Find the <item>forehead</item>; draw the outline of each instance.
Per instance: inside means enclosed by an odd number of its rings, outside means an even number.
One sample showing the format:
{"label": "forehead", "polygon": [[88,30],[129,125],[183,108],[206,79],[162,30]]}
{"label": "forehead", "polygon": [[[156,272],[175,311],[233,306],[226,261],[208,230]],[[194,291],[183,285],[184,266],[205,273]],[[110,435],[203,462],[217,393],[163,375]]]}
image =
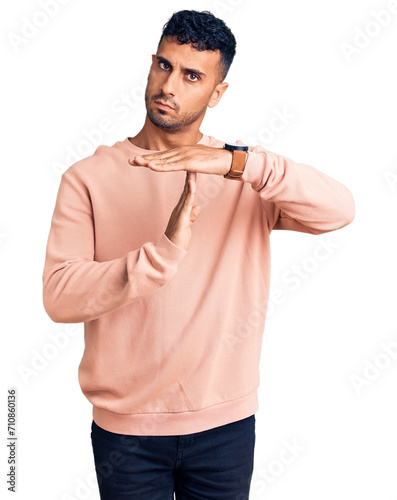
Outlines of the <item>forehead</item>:
{"label": "forehead", "polygon": [[193,48],[191,44],[185,44],[181,45],[171,39],[163,39],[157,51],[156,56],[162,57],[168,60],[174,68],[175,67],[193,68],[208,74],[218,71],[221,57],[219,50],[213,51],[208,50],[200,51]]}

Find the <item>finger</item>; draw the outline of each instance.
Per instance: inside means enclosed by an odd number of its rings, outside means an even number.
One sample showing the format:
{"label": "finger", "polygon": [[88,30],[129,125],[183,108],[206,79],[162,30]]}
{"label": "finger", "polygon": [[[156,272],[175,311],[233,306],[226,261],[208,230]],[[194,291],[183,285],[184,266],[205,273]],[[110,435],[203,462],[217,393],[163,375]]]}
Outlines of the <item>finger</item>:
{"label": "finger", "polygon": [[186,175],[187,180],[192,181],[195,185],[197,178],[197,173],[194,171],[187,171],[187,177]]}
{"label": "finger", "polygon": [[174,171],[185,170],[186,161],[186,154],[183,147],[178,147],[169,150],[151,154],[139,156],[133,158],[136,164],[143,166],[146,166],[153,170],[158,171]]}
{"label": "finger", "polygon": [[192,205],[195,197],[196,191],[196,181],[197,175],[196,177],[196,172],[187,172],[187,177],[189,189],[188,196],[188,201],[189,205]]}
{"label": "finger", "polygon": [[175,157],[178,153],[180,149],[179,146],[178,148],[174,148],[169,150],[157,152],[158,153],[153,153],[142,155],[135,157],[138,161],[143,161],[141,160],[150,161],[162,161]]}
{"label": "finger", "polygon": [[197,175],[196,177],[196,172],[187,171],[187,179],[189,187],[189,190],[194,193],[196,192],[196,181]]}
{"label": "finger", "polygon": [[184,188],[183,194],[184,192],[185,196],[185,197],[189,194],[190,190],[190,179],[189,172],[186,172]]}
{"label": "finger", "polygon": [[146,165],[148,168],[154,171],[161,172],[166,172],[186,170],[185,166],[183,162],[171,162],[166,159],[162,159],[164,160],[150,160]]}
{"label": "finger", "polygon": [[133,157],[128,160],[129,164],[135,166],[148,166],[153,168],[154,169],[163,165],[172,157],[166,158],[162,157],[158,157],[157,159],[148,158],[141,156],[136,156],[138,157]]}
{"label": "finger", "polygon": [[146,165],[150,162],[141,157],[133,157],[128,159],[129,164],[135,166],[148,166]]}
{"label": "finger", "polygon": [[189,182],[188,175],[186,175],[185,180],[184,186],[179,200],[178,203],[179,205],[183,205],[184,204],[189,192]]}
{"label": "finger", "polygon": [[152,160],[155,160],[161,158],[168,158],[173,156],[177,153],[179,148],[174,148],[165,151],[161,151],[156,153],[152,153],[138,156],[141,158]]}
{"label": "finger", "polygon": [[187,200],[190,192],[189,180],[188,171],[186,174],[185,180],[184,187],[181,194],[180,198],[179,198],[177,206],[179,206],[179,209],[182,209],[184,205],[185,205],[187,204]]}
{"label": "finger", "polygon": [[133,166],[145,166],[135,161],[135,157],[133,157],[128,159],[128,163]]}

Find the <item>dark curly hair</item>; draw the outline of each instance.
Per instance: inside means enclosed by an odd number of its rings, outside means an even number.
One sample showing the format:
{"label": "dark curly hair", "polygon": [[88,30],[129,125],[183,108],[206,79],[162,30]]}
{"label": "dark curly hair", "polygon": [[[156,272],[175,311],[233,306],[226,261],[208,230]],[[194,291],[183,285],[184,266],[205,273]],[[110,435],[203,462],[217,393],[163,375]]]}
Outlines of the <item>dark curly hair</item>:
{"label": "dark curly hair", "polygon": [[207,50],[214,51],[219,50],[221,55],[221,69],[220,76],[222,82],[227,74],[236,52],[236,41],[234,35],[222,20],[216,17],[208,11],[183,10],[173,14],[163,28],[162,35],[159,42],[159,46],[164,38],[175,37],[178,44],[191,44],[192,47],[200,51]]}

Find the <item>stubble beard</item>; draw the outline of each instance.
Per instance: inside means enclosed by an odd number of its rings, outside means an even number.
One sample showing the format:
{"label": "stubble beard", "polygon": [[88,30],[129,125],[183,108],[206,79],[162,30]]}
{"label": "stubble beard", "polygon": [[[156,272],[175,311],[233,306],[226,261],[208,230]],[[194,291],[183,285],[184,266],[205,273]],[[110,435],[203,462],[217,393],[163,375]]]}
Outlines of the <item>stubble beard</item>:
{"label": "stubble beard", "polygon": [[[167,132],[174,133],[182,131],[191,125],[205,113],[207,106],[203,107],[199,112],[188,112],[180,114],[177,118],[173,118],[167,115],[166,111],[161,109],[155,110],[149,108],[149,97],[146,89],[145,96],[145,103],[148,116],[153,125]],[[160,99],[166,103],[166,101],[164,94],[161,94],[150,97],[150,101]],[[175,110],[178,111],[179,107],[175,107]]]}

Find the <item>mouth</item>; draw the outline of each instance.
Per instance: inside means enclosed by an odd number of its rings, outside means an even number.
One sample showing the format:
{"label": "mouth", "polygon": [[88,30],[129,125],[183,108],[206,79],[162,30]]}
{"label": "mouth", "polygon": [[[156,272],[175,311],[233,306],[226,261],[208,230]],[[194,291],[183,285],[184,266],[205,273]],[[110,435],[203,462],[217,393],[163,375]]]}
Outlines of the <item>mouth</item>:
{"label": "mouth", "polygon": [[157,105],[159,108],[164,109],[172,110],[175,109],[170,106],[161,102],[162,101],[154,101]]}

